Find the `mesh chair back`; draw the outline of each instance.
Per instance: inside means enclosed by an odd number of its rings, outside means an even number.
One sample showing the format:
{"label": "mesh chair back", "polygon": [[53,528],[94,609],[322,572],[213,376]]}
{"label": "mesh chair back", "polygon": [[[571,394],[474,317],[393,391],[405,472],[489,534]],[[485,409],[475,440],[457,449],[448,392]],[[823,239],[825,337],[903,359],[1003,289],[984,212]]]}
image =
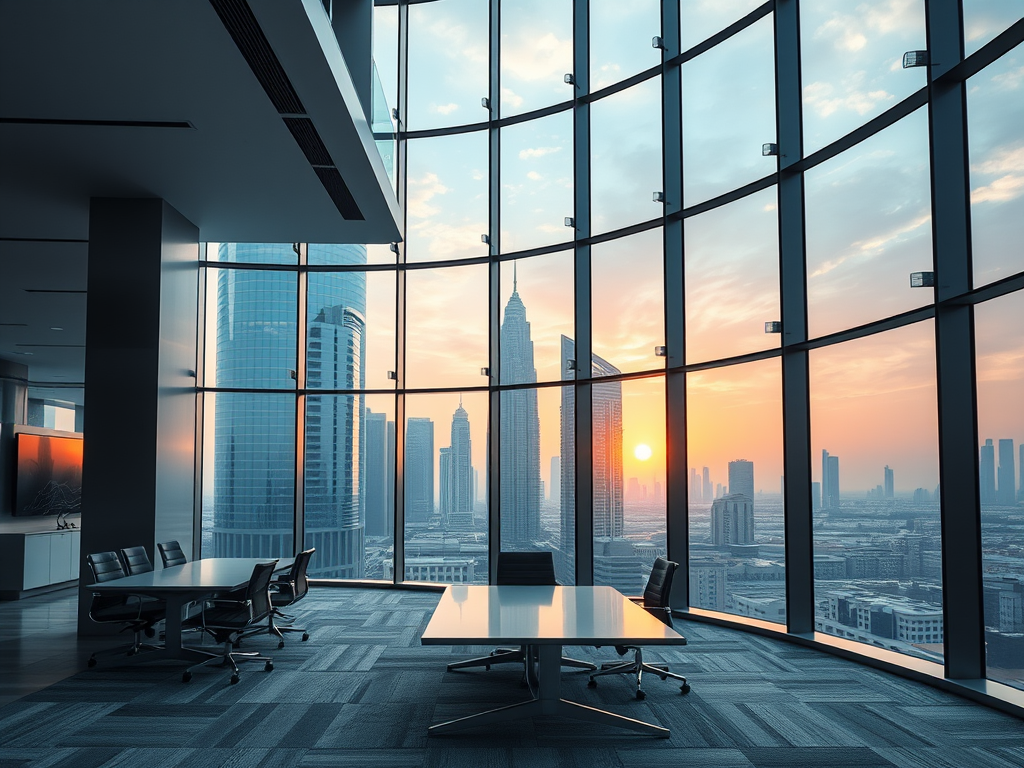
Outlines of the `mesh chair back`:
{"label": "mesh chair back", "polygon": [[674,574],[679,564],[658,556],[653,566],[643,597],[643,606],[648,609],[660,609],[652,612],[667,623],[671,624],[669,608],[669,601]]}
{"label": "mesh chair back", "polygon": [[[125,573],[120,559],[115,551],[87,554],[86,560],[93,577],[93,583],[101,583],[124,577]],[[89,613],[102,609],[125,604],[125,597],[116,595],[102,595],[94,593]]]}
{"label": "mesh chair back", "polygon": [[292,584],[294,592],[292,602],[298,601],[307,593],[308,589],[307,569],[312,556],[315,552],[315,548],[311,548],[303,551],[297,556],[288,579]]}
{"label": "mesh chair back", "polygon": [[554,569],[552,551],[540,551],[538,552],[498,552],[496,585],[557,586]]}
{"label": "mesh chair back", "polygon": [[154,571],[153,565],[143,545],[135,547],[125,548],[120,550],[121,556],[126,566],[128,575],[132,575]]}
{"label": "mesh chair back", "polygon": [[184,564],[188,562],[187,558],[177,541],[169,541],[156,544],[162,559],[164,568]]}
{"label": "mesh chair back", "polygon": [[269,584],[278,560],[256,564],[245,591],[245,599],[252,601],[253,622],[258,622],[267,616],[272,608],[269,593]]}

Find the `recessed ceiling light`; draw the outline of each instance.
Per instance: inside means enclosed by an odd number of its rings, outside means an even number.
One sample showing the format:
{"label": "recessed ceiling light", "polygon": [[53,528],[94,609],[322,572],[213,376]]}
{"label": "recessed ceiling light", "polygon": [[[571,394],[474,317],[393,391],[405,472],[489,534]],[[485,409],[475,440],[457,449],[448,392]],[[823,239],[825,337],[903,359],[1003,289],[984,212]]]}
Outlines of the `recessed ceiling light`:
{"label": "recessed ceiling light", "polygon": [[49,328],[51,329],[49,330],[57,331],[61,331],[65,330],[61,327],[53,326]]}

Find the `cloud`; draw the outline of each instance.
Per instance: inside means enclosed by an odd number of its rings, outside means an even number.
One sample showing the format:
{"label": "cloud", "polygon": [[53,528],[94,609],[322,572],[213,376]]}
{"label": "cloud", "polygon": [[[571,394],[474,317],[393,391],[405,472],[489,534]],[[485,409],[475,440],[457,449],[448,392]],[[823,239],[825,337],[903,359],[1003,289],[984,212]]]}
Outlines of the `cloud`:
{"label": "cloud", "polygon": [[533,34],[534,30],[525,30],[514,37],[503,36],[502,45],[502,58],[503,78],[509,77],[528,82],[533,82],[545,80],[560,81],[564,73],[571,70],[572,54],[572,38],[560,39],[550,32],[542,35]]}
{"label": "cloud", "polygon": [[[835,88],[831,83],[821,82],[813,82],[804,87],[803,96],[804,104],[812,109],[821,117],[825,118],[841,110],[852,111],[862,115],[875,111],[880,103],[895,101],[894,95],[883,89],[867,91],[843,87],[841,95],[834,96]],[[856,76],[857,80],[863,79]]]}
{"label": "cloud", "polygon": [[1006,175],[995,180],[989,185],[973,189],[971,193],[971,200],[972,204],[988,202],[1007,202],[1021,196],[1024,192],[1024,176],[1018,175]]}
{"label": "cloud", "polygon": [[1000,148],[984,160],[971,166],[971,171],[975,173],[990,174],[1024,173],[1024,143],[1019,146]]}
{"label": "cloud", "polygon": [[562,147],[557,146],[555,147],[544,147],[528,148],[521,150],[518,154],[519,159],[524,159],[538,158],[550,154],[556,153],[561,151]]}
{"label": "cloud", "polygon": [[410,217],[418,219],[424,219],[438,214],[441,210],[429,202],[437,195],[444,195],[450,190],[442,184],[436,173],[427,173],[420,177],[408,179],[408,191],[407,210]]}
{"label": "cloud", "polygon": [[1010,201],[1024,195],[1024,144],[1016,147],[1004,147],[997,150],[980,162],[971,165],[971,173],[997,177],[986,185],[973,188],[970,196],[972,203],[994,202],[998,203]]}
{"label": "cloud", "polygon": [[535,171],[531,171],[527,173],[527,178],[528,178],[534,181],[538,181],[543,178],[540,174]]}
{"label": "cloud", "polygon": [[1000,90],[1006,91],[1019,89],[1024,83],[1024,65],[1015,69],[993,76],[992,83]]}
{"label": "cloud", "polygon": [[521,106],[523,102],[523,98],[507,87],[501,87],[501,103],[506,104],[512,107],[517,108]]}
{"label": "cloud", "polygon": [[446,115],[450,114],[459,108],[458,104],[454,103],[450,103],[442,105],[431,105],[431,110]]}
{"label": "cloud", "polygon": [[824,261],[808,277],[815,278],[827,274],[850,260],[865,260],[872,259],[882,254],[889,248],[905,241],[917,235],[922,228],[927,226],[931,220],[930,210],[894,228],[868,239],[855,241],[838,257]]}

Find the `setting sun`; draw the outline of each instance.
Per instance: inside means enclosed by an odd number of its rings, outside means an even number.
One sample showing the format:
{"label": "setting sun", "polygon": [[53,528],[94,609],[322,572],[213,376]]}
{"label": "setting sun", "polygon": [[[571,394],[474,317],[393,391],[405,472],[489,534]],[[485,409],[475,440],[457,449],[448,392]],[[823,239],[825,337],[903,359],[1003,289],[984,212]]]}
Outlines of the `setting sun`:
{"label": "setting sun", "polygon": [[634,456],[641,461],[645,461],[652,457],[652,450],[647,444],[638,444],[634,451]]}

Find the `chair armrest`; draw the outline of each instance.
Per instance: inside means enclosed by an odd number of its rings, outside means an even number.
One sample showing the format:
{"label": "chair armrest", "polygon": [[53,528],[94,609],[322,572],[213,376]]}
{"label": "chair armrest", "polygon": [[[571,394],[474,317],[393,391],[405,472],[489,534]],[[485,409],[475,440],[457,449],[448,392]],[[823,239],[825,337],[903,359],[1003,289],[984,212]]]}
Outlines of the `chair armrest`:
{"label": "chair armrest", "polygon": [[203,604],[204,610],[206,607],[215,608],[239,608],[248,607],[251,611],[252,604],[250,600],[241,600],[243,601],[213,598],[211,599],[204,600]]}

